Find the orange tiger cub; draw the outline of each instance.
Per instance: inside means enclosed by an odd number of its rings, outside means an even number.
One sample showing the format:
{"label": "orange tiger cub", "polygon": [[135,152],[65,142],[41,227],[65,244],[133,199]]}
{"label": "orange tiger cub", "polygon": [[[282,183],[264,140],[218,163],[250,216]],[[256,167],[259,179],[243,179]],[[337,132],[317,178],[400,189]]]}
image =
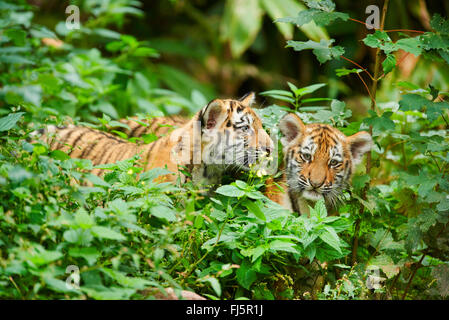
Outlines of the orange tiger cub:
{"label": "orange tiger cub", "polygon": [[289,113],[280,120],[279,128],[284,136],[281,140],[283,147],[283,176],[276,183],[282,188],[283,192],[271,181],[267,183],[266,195],[272,200],[293,211],[302,214],[309,214],[309,206],[313,207],[315,202],[324,198],[327,208],[335,207],[345,189],[349,186],[350,180],[355,168],[361,161],[363,155],[371,150],[373,144],[371,136],[368,132],[362,131],[348,137],[332,126],[324,124],[311,124],[305,125],[295,113]]}
{"label": "orange tiger cub", "polygon": [[169,116],[155,117],[147,119],[138,119],[137,117],[133,117],[126,119],[120,119],[119,122],[123,123],[129,127],[129,129],[121,128],[117,128],[115,129],[125,133],[129,138],[136,137],[141,137],[148,134],[153,134],[160,138],[168,134],[172,131],[186,124],[190,119],[186,117],[178,115],[171,115]]}
{"label": "orange tiger cub", "polygon": [[[185,166],[194,182],[204,184],[214,184],[219,183],[223,174],[238,169],[249,170],[250,164],[263,165],[267,164],[264,159],[273,149],[273,141],[262,127],[262,123],[260,119],[251,107],[254,100],[254,93],[251,93],[239,100],[227,99],[215,99],[210,102],[189,121],[172,132],[149,144],[138,145],[104,132],[89,128],[76,126],[71,126],[64,128],[54,128],[54,137],[48,134],[44,137],[52,150],[57,149],[65,151],[73,158],[91,159],[94,165],[110,163],[130,158],[138,153],[141,157],[141,164],[145,170],[157,167],[165,167],[172,172],[178,172],[178,166]],[[99,175],[103,172],[99,169],[94,169],[93,173]],[[170,175],[166,180],[175,180],[176,176]],[[181,174],[182,182],[188,178]]]}

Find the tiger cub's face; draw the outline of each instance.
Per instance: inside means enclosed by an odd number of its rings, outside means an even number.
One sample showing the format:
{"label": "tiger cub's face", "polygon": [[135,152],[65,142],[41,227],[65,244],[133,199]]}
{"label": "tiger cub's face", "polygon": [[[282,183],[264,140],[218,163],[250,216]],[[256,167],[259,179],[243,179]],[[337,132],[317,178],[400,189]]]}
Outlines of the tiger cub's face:
{"label": "tiger cub's face", "polygon": [[247,170],[254,165],[264,167],[268,166],[267,158],[269,158],[274,148],[274,143],[262,126],[262,121],[254,111],[251,106],[254,101],[254,93],[251,93],[238,100],[228,99],[217,99],[213,100],[200,112],[201,126],[202,158],[202,162],[207,165],[218,165],[225,168],[233,167]]}
{"label": "tiger cub's face", "polygon": [[372,138],[368,132],[362,131],[348,137],[332,126],[321,124],[313,124],[305,125],[296,114],[291,113],[284,116],[280,123],[280,129],[284,136],[281,141],[284,147],[287,181],[290,193],[297,197],[311,201],[316,201],[323,198],[328,204],[335,205],[344,189],[348,186],[349,181],[356,165],[361,162],[362,156],[372,148]]}

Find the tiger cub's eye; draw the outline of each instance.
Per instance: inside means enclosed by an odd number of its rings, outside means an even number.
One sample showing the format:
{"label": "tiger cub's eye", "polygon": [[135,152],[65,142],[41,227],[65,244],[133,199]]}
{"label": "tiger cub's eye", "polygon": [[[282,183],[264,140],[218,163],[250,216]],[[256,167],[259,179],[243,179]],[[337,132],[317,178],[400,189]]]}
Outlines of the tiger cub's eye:
{"label": "tiger cub's eye", "polygon": [[330,161],[330,166],[336,166],[339,162],[337,160],[333,159]]}
{"label": "tiger cub's eye", "polygon": [[304,153],[303,152],[302,157],[305,161],[310,161],[311,159],[311,155],[308,153]]}

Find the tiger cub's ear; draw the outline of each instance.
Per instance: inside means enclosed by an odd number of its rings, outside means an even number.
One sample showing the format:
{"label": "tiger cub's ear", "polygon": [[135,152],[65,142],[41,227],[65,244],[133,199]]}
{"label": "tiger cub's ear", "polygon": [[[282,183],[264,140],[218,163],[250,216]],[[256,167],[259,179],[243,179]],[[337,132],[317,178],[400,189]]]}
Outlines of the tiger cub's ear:
{"label": "tiger cub's ear", "polygon": [[288,113],[282,118],[280,122],[279,127],[281,131],[284,136],[281,140],[281,143],[285,146],[292,142],[303,134],[305,130],[305,126],[300,118],[296,114],[292,113]]}
{"label": "tiger cub's ear", "polygon": [[346,141],[348,142],[352,156],[353,160],[353,165],[356,165],[361,162],[361,158],[362,158],[364,154],[370,151],[373,145],[372,137],[369,133],[365,131],[361,131],[351,136],[347,137]]}
{"label": "tiger cub's ear", "polygon": [[250,92],[246,94],[238,100],[243,105],[247,107],[250,107],[255,101],[255,94],[254,92]]}
{"label": "tiger cub's ear", "polygon": [[227,110],[223,103],[220,99],[214,99],[203,109],[202,114],[202,123],[207,129],[211,129],[219,127],[226,119],[227,115]]}

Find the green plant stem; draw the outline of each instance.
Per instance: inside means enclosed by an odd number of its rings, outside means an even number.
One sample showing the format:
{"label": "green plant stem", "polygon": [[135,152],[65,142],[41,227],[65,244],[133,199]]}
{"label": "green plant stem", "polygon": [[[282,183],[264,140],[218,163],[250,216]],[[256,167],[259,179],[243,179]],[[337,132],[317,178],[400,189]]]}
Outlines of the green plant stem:
{"label": "green plant stem", "polygon": [[[212,250],[208,251],[206,251],[206,253],[198,260],[193,264],[187,274],[182,279],[180,284],[183,285],[184,281],[190,276],[195,269],[196,266],[203,261]],[[230,212],[229,211],[224,222],[221,228],[220,228],[218,236],[216,241],[212,247],[212,249],[216,247],[221,237],[222,231],[223,233],[224,228],[227,223],[229,219]],[[231,212],[233,211],[236,206],[240,203],[241,199],[240,198],[231,210]]]}
{"label": "green plant stem", "polygon": [[[415,269],[413,270],[406,287],[403,294],[402,299],[403,300],[405,300],[406,297],[409,289],[412,283],[413,279],[416,274],[416,273],[421,266],[424,258],[427,254],[429,250],[429,246],[427,249],[425,249],[418,263],[417,264]],[[449,224],[449,222],[445,224],[435,237],[436,238],[438,238],[445,230]]]}
{"label": "green plant stem", "polygon": [[[376,96],[378,84],[380,70],[381,64],[381,56],[382,52],[380,48],[377,48],[375,61],[373,81],[371,91],[372,98],[371,105],[371,110],[376,112]],[[361,220],[360,216],[361,217],[364,211],[364,207],[361,204],[359,211],[359,216],[355,223],[353,244],[352,253],[351,265],[355,264],[357,259],[357,255],[359,236]],[[381,19],[380,30],[382,31],[384,28],[385,21],[388,8],[389,0],[385,0],[383,6]],[[370,175],[371,171],[371,153],[369,152],[366,159],[366,174]],[[366,200],[367,192],[367,188],[364,188],[362,195],[362,199]],[[371,125],[368,132],[372,135],[372,127]]]}

